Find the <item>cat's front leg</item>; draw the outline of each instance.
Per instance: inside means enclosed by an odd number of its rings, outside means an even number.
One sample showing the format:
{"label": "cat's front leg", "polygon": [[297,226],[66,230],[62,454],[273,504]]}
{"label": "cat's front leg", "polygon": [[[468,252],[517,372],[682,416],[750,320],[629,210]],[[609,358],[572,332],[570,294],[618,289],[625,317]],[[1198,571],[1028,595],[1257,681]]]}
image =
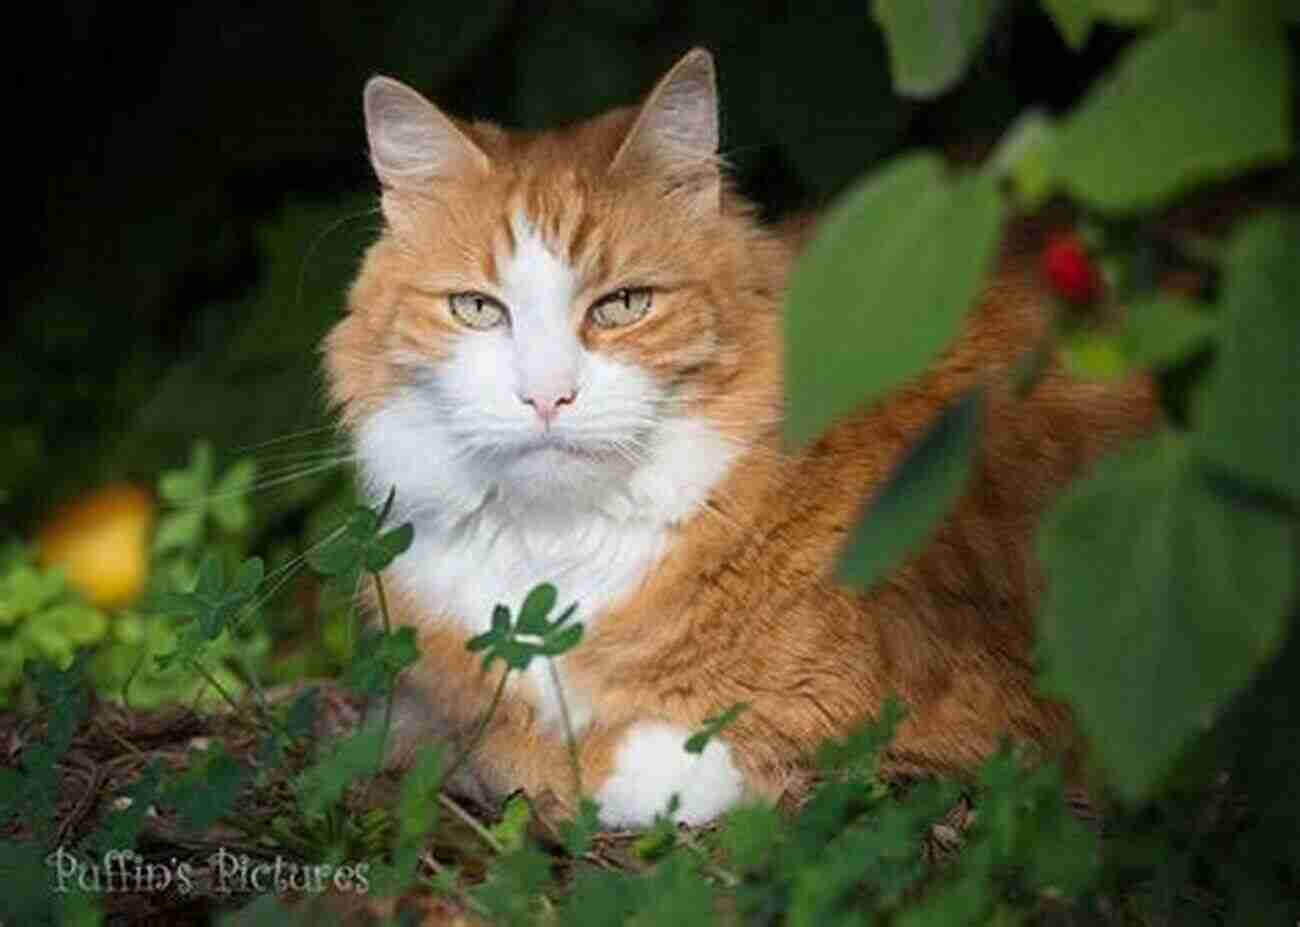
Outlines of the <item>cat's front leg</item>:
{"label": "cat's front leg", "polygon": [[690,824],[706,823],[738,803],[745,793],[745,778],[733,759],[731,748],[719,738],[712,739],[700,754],[687,753],[683,746],[692,732],[664,721],[641,721],[627,725],[613,744],[607,774],[601,783],[593,783],[594,798],[600,806],[600,819],[608,827],[643,827],[652,823],[656,814],[666,812],[673,797],[678,798],[673,820]]}

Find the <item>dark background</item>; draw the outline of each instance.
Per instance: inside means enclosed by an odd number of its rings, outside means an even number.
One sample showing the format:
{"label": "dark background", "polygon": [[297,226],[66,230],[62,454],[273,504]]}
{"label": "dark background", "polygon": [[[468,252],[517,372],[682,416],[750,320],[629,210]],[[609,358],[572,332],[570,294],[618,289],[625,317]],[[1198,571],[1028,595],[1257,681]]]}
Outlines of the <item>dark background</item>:
{"label": "dark background", "polygon": [[399,0],[383,3],[211,3],[134,8],[85,0],[33,7],[33,24],[11,30],[14,100],[9,112],[11,260],[8,307],[0,329],[0,527],[21,531],[57,500],[107,478],[146,478],[182,461],[193,438],[203,435],[226,451],[317,426],[324,421],[315,345],[336,315],[359,252],[378,230],[360,112],[361,86],[376,71],[407,81],[454,113],[533,128],[576,119],[637,98],[687,48],[704,44],[718,56],[723,104],[724,151],[742,187],[770,215],[821,204],[878,161],[907,147],[934,144],[961,158],[986,149],[1026,105],[1059,109],[1077,98],[1125,39],[1099,28],[1082,54],[1070,53],[1033,3],[1008,3],[982,55],[958,89],[923,105],[892,96],[884,46],[864,0],[797,2],[717,0]]}

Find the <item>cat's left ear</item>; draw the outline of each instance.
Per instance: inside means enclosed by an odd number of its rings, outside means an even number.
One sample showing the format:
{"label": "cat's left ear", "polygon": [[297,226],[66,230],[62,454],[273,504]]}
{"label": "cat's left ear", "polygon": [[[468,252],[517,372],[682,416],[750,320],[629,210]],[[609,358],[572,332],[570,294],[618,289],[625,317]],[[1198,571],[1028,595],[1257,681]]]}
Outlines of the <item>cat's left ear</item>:
{"label": "cat's left ear", "polygon": [[468,170],[487,171],[488,157],[456,124],[415,90],[391,78],[376,75],[367,82],[364,93],[364,110],[372,164],[384,187],[392,189],[424,189],[434,178],[454,176]]}
{"label": "cat's left ear", "polygon": [[651,91],[611,163],[610,171],[630,170],[647,171],[668,177],[674,186],[688,186],[713,209],[719,204],[721,174],[718,156],[719,135],[718,98],[713,57],[706,49],[697,48],[684,55]]}

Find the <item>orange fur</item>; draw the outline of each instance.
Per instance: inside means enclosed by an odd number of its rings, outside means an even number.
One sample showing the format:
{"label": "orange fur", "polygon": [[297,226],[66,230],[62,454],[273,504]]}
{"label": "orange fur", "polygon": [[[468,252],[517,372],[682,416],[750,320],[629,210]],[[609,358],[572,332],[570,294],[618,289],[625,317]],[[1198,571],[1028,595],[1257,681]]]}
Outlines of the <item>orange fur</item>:
{"label": "orange fur", "polygon": [[[407,374],[392,357],[406,350],[436,361],[455,325],[445,309],[445,294],[468,289],[493,292],[496,254],[512,246],[509,216],[521,210],[577,271],[582,287],[573,318],[586,348],[628,360],[674,388],[687,408],[746,448],[698,512],[676,528],[669,549],[630,596],[607,611],[565,663],[566,683],[583,688],[595,713],[579,742],[584,787],[592,792],[609,773],[618,737],[631,723],[653,717],[689,728],[741,701],[750,706],[724,735],[753,792],[773,798],[803,781],[810,755],[822,740],[846,734],[878,713],[885,699],[895,693],[910,709],[888,757],[895,771],[958,773],[987,756],[1004,736],[1056,749],[1074,741],[1068,710],[1034,692],[1031,616],[1043,583],[1032,557],[1033,528],[1059,489],[1106,449],[1151,427],[1156,412],[1148,384],[1136,381],[1107,386],[1071,381],[1054,365],[1027,401],[994,390],[986,412],[980,455],[972,485],[926,546],[869,593],[838,586],[830,577],[837,551],[865,502],[941,410],[980,377],[1008,369],[1043,332],[1043,298],[1029,257],[1034,235],[1008,246],[957,341],[924,376],[795,453],[781,446],[781,306],[785,282],[809,223],[762,229],[748,204],[724,189],[720,210],[701,214],[688,187],[669,184],[645,163],[608,170],[638,111],[623,108],[564,131],[525,135],[478,123],[458,126],[486,155],[490,168],[384,194],[388,228],[366,257],[345,318],[326,341],[325,356],[333,398],[350,426],[379,408]],[[460,630],[423,613],[412,595],[398,587],[393,603],[396,618],[420,628],[423,659],[410,675],[428,704],[407,711],[397,739],[403,750],[430,732],[420,716],[437,716],[441,732],[464,739],[486,708],[499,671],[483,675]],[[523,691],[511,689],[474,758],[475,777],[493,794],[520,787],[572,797],[569,762],[560,733],[539,723]],[[642,322],[616,331],[585,327],[578,308],[617,286],[654,284],[655,308]]]}

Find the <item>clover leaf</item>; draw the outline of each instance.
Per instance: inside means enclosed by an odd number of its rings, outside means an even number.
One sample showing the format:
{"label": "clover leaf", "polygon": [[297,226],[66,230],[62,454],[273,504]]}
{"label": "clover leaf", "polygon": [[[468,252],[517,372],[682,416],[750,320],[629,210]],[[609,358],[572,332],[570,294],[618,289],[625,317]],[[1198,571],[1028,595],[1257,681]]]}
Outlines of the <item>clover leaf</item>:
{"label": "clover leaf", "polygon": [[158,481],[159,494],[172,510],[160,519],[154,541],[155,550],[160,553],[194,548],[202,541],[204,529],[210,518],[225,533],[236,534],[245,530],[251,522],[252,512],[247,497],[256,479],[257,467],[253,460],[242,460],[232,465],[220,478],[216,477],[213,448],[208,441],[199,441],[194,445],[189,465],[182,469],[165,472]]}
{"label": "clover leaf", "polygon": [[383,570],[398,556],[410,547],[414,536],[414,527],[408,523],[381,533],[384,521],[392,506],[394,495],[391,491],[381,512],[362,506],[355,508],[341,527],[307,554],[307,563],[319,574],[333,578],[345,586],[354,585],[362,572],[377,574]]}
{"label": "clover leaf", "polygon": [[388,633],[377,630],[364,633],[358,642],[356,653],[345,675],[345,683],[355,689],[372,694],[384,694],[392,690],[395,679],[404,669],[418,661],[419,653],[413,628],[405,626]]}
{"label": "clover leaf", "polygon": [[210,554],[202,561],[194,589],[186,593],[172,593],[160,597],[159,608],[175,616],[193,619],[186,627],[175,651],[155,657],[159,669],[165,669],[177,659],[188,660],[196,657],[204,644],[218,637],[224,630],[233,629],[238,622],[234,620],[253,600],[264,577],[264,567],[261,559],[254,557],[242,563],[229,584],[225,582],[223,567],[217,556]]}
{"label": "clover leaf", "polygon": [[528,593],[520,609],[518,622],[512,621],[510,609],[501,603],[493,609],[491,629],[469,640],[466,646],[472,652],[483,651],[483,669],[488,669],[495,660],[502,659],[510,669],[525,670],[536,656],[552,657],[565,653],[580,642],[584,626],[579,623],[567,624],[577,610],[577,603],[570,604],[553,622],[547,618],[557,602],[557,590],[551,583],[541,583]]}

